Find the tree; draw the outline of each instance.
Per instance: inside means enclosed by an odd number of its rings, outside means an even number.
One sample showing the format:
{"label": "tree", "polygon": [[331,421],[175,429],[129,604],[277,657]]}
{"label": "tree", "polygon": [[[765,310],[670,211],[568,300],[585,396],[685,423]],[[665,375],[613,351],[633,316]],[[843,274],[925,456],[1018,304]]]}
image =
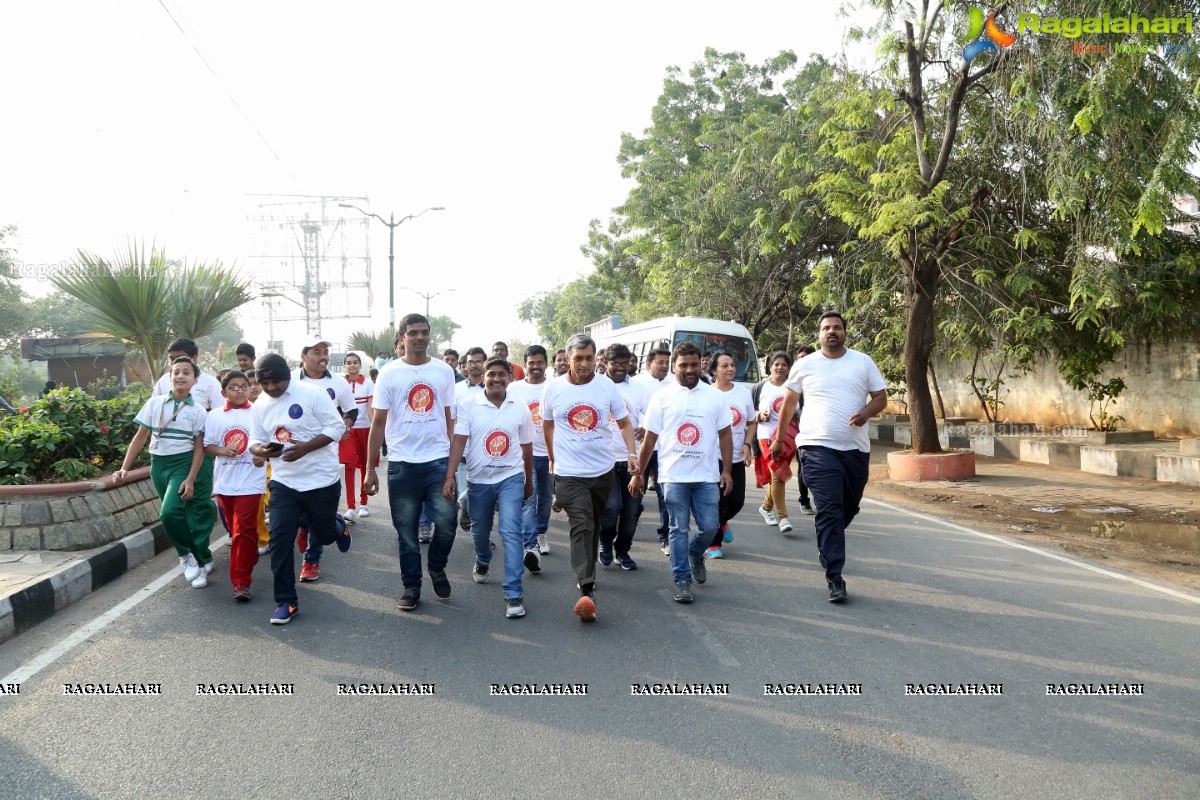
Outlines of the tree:
{"label": "tree", "polygon": [[[1166,310],[1169,320],[1183,320],[1185,311],[1171,308],[1171,294],[1194,292],[1194,257],[1182,282],[1171,275],[1185,251],[1162,232],[1174,195],[1196,187],[1186,170],[1200,126],[1194,89],[1198,77],[1195,53],[1166,65],[1153,56],[1097,60],[1063,55],[1071,42],[1055,35],[1025,36],[1017,48],[999,49],[972,62],[964,61],[960,42],[951,41],[943,3],[896,4],[888,0],[869,0],[866,5],[880,10],[881,71],[867,76],[842,68],[826,94],[838,99],[821,135],[823,151],[838,164],[810,186],[827,208],[857,232],[861,271],[870,283],[899,289],[903,319],[880,327],[902,333],[902,356],[916,453],[940,452],[928,373],[940,329],[960,348],[989,340],[1026,358],[1076,340],[1067,328],[1117,339],[1130,291],[1148,300],[1147,318]],[[1094,16],[1094,9],[1073,0],[1045,9],[1054,16]],[[1133,11],[1134,2],[1106,6],[1110,17]],[[875,310],[896,308],[886,291],[876,297]],[[899,34],[893,31],[898,14],[915,10]],[[1168,5],[1154,3],[1135,9],[1144,16]],[[1145,44],[1156,37],[1146,34],[1124,37]]]}
{"label": "tree", "polygon": [[181,264],[168,261],[164,250],[152,245],[148,255],[143,247],[131,243],[125,253],[110,261],[80,250],[67,272],[52,279],[56,287],[87,304],[91,310],[90,322],[93,329],[116,340],[129,342],[143,357],[150,375],[157,375],[165,366],[166,349],[171,339],[180,336],[197,340],[221,327],[229,314],[252,299],[247,281],[218,263]]}
{"label": "tree", "polygon": [[77,298],[62,291],[57,291],[48,295],[32,299],[28,304],[29,327],[26,336],[41,338],[67,338],[93,332],[90,326],[91,311],[89,306]]}
{"label": "tree", "polygon": [[12,250],[4,245],[4,240],[14,234],[16,230],[15,226],[0,227],[0,351],[15,351],[15,346],[29,324],[24,292],[16,282],[17,274]]}
{"label": "tree", "polygon": [[556,349],[564,345],[572,335],[584,332],[587,326],[612,313],[617,308],[618,298],[601,287],[599,279],[595,275],[573,281],[527,299],[517,308],[520,320],[537,323],[540,339]]}
{"label": "tree", "polygon": [[[394,353],[395,329],[389,327],[378,332],[366,331],[355,331],[348,338],[347,347],[352,350],[362,351],[374,358],[379,351],[385,352],[390,356]],[[461,326],[448,316],[429,316],[430,333],[429,354],[435,357],[445,348],[449,346],[454,334]]]}

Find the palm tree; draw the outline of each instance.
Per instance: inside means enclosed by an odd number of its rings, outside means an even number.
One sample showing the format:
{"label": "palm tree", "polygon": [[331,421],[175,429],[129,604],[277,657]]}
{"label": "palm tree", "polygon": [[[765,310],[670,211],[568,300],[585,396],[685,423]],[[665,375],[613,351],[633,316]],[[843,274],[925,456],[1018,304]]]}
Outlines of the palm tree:
{"label": "palm tree", "polygon": [[378,332],[364,331],[356,331],[350,334],[347,341],[348,349],[364,352],[373,359],[381,351],[392,355],[395,335],[392,326]]}
{"label": "palm tree", "polygon": [[217,330],[229,314],[252,299],[249,282],[217,262],[187,264],[167,259],[164,250],[152,244],[148,256],[143,245],[131,243],[126,252],[109,261],[81,249],[66,273],[51,279],[56,287],[86,303],[90,309],[90,325],[96,332],[107,334],[115,341],[127,341],[143,357],[152,380],[163,367],[168,343],[177,336],[195,339]]}

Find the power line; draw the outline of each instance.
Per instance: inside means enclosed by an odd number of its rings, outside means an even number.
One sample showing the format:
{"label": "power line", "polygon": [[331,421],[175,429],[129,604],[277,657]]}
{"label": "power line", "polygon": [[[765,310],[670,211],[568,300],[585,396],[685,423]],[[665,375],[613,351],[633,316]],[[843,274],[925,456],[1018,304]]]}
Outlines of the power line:
{"label": "power line", "polygon": [[170,9],[163,0],[158,0],[160,5],[210,73],[227,97],[278,163],[298,186],[300,182],[282,160],[261,131],[241,106],[203,54],[198,45],[188,34]]}

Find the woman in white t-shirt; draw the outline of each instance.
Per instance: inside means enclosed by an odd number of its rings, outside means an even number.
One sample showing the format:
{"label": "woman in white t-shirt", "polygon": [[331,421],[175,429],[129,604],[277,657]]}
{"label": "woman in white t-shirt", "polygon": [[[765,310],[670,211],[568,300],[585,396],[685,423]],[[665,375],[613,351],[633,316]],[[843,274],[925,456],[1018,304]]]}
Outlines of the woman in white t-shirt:
{"label": "woman in white t-shirt", "polygon": [[757,406],[757,434],[761,449],[756,466],[756,484],[759,488],[769,486],[759,512],[767,525],[778,526],[781,533],[789,533],[794,529],[788,518],[785,495],[786,485],[769,467],[770,443],[776,433],[779,417],[786,395],[785,383],[792,365],[792,358],[787,352],[778,351],[771,354],[767,361],[768,378],[762,383]]}
{"label": "woman in white t-shirt", "polygon": [[[357,353],[347,353],[344,364],[345,378],[350,387],[358,413],[348,436],[339,443],[339,461],[344,465],[347,505],[346,520],[369,517],[367,496],[361,487],[365,479],[368,439],[371,423],[371,406],[375,383],[362,373],[362,359]],[[356,513],[355,474],[359,473],[359,505]]]}
{"label": "woman in white t-shirt", "polygon": [[724,393],[731,411],[732,421],[731,427],[733,450],[732,469],[733,487],[728,495],[722,495],[720,499],[720,529],[705,554],[709,558],[723,558],[722,542],[733,542],[733,533],[728,524],[742,509],[745,501],[746,465],[751,458],[751,443],[756,435],[757,423],[756,410],[749,390],[733,382],[736,372],[736,365],[732,355],[724,351],[716,351],[710,359],[708,371],[715,389]]}

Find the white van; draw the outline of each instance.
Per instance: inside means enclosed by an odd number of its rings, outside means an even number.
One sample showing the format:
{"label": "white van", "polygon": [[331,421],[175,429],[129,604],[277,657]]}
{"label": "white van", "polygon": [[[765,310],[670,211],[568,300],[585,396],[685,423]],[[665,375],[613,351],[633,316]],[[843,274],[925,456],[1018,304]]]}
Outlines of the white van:
{"label": "white van", "polygon": [[726,351],[733,356],[736,366],[735,382],[754,384],[760,380],[760,368],[755,344],[747,328],[737,323],[706,318],[679,316],[668,317],[622,327],[617,316],[613,315],[588,326],[588,333],[597,343],[598,351],[617,342],[628,346],[638,360],[639,372],[645,369],[646,355],[651,349],[660,345],[669,349],[684,341],[690,341],[703,352]]}

